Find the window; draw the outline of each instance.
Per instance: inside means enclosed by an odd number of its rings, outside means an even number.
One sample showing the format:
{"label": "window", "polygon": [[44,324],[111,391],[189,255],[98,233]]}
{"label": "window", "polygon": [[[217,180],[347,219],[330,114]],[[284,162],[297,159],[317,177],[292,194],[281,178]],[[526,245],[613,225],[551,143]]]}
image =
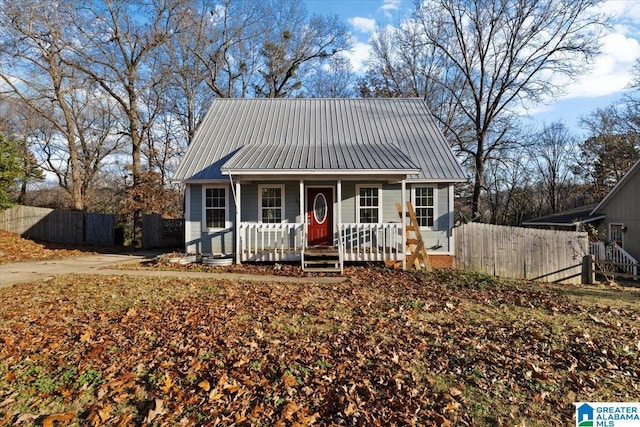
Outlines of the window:
{"label": "window", "polygon": [[434,187],[413,187],[413,202],[419,227],[425,227],[434,228],[435,199],[434,198]]}
{"label": "window", "polygon": [[357,194],[357,217],[359,223],[379,223],[382,219],[382,208],[381,193],[382,191],[380,186],[357,186],[356,192]]}
{"label": "window", "polygon": [[227,191],[225,187],[205,187],[203,197],[204,197],[203,206],[204,230],[227,228],[228,209]]}
{"label": "window", "polygon": [[284,185],[277,185],[261,186],[259,188],[259,221],[265,223],[278,223],[283,222],[284,216]]}

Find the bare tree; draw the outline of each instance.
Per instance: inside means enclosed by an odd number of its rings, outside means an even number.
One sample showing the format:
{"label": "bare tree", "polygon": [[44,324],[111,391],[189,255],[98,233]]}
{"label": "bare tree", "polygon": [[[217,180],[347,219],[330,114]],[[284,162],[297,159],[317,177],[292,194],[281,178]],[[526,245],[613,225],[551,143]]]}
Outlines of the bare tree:
{"label": "bare tree", "polygon": [[[201,75],[215,96],[223,98],[247,96],[259,65],[261,41],[263,36],[261,24],[266,18],[264,11],[265,5],[261,2],[246,0],[225,0],[214,2],[206,0],[189,6],[188,23],[184,32],[185,51],[198,60],[193,66],[204,71]],[[179,42],[183,36],[178,36]]]}
{"label": "bare tree", "polygon": [[[406,20],[397,28],[385,27],[376,31],[371,40],[372,53],[369,59],[369,68],[365,77],[359,81],[358,88],[361,97],[418,97],[423,98],[436,118],[440,121],[445,137],[449,140],[456,139],[450,134],[450,130],[456,130],[456,137],[472,131],[462,115],[457,112],[457,103],[461,94],[464,90],[464,79],[459,70],[448,66],[434,45],[429,43],[419,22],[413,17]],[[434,78],[436,76],[449,82],[446,87]]]}
{"label": "bare tree", "polygon": [[304,91],[304,95],[308,97],[317,97],[348,98],[354,96],[353,86],[355,82],[355,75],[349,58],[342,55],[336,55],[328,60],[328,63],[322,66],[308,71],[309,76]]}
{"label": "bare tree", "polygon": [[[197,128],[212,100],[216,94],[217,74],[212,68],[213,64],[208,61],[209,55],[208,51],[214,44],[212,39],[213,35],[210,27],[211,19],[207,19],[207,15],[211,15],[207,6],[198,2],[184,4],[180,13],[178,25],[182,25],[182,30],[174,34],[162,48],[162,73],[166,78],[162,80],[162,85],[154,85],[154,90],[164,101],[165,114],[171,115],[172,120],[177,121],[184,134],[186,145],[190,144]],[[216,76],[212,80],[211,75]]]}
{"label": "bare tree", "polygon": [[95,89],[87,79],[67,63],[78,34],[74,32],[72,23],[77,16],[72,5],[65,2],[35,1],[18,1],[4,2],[0,10],[0,21],[4,28],[0,50],[0,78],[13,95],[38,115],[41,120],[37,127],[29,126],[32,134],[22,136],[39,144],[45,160],[45,168],[57,176],[59,185],[70,192],[73,208],[80,210],[85,209],[85,195],[96,171],[105,157],[119,147],[110,137],[113,121],[112,110],[91,92]]}
{"label": "bare tree", "polygon": [[532,188],[535,184],[530,173],[530,160],[527,156],[506,155],[499,159],[493,159],[487,163],[487,171],[485,180],[486,204],[489,213],[488,218],[490,223],[498,224],[519,225],[526,216],[530,216],[537,203],[535,193]]}
{"label": "bare tree", "polygon": [[[117,103],[124,117],[123,131],[130,142],[132,185],[136,188],[140,183],[142,168],[142,149],[144,140],[153,124],[154,119],[161,105],[145,103],[145,95],[166,76],[162,73],[159,51],[175,33],[180,31],[179,25],[181,21],[174,16],[180,11],[180,1],[122,0],[107,0],[103,2],[92,2],[83,7],[78,6],[80,13],[73,24],[80,35],[74,46],[74,56],[66,60],[66,64],[84,74],[101,87],[103,91]],[[142,211],[136,210],[133,214],[134,236],[141,226]],[[150,96],[147,100],[156,99]]]}
{"label": "bare tree", "polygon": [[577,137],[561,122],[555,122],[544,126],[541,132],[533,134],[529,152],[532,159],[538,180],[542,188],[545,202],[548,207],[549,213],[555,213],[568,208],[569,193],[572,181],[571,164],[577,153]]}
{"label": "bare tree", "polygon": [[304,3],[296,0],[269,0],[264,2],[264,18],[261,29],[264,36],[260,52],[263,59],[258,69],[259,78],[253,83],[256,96],[274,98],[290,96],[302,87],[302,77],[299,72],[301,66],[312,63],[319,64],[335,55],[345,51],[350,47],[351,42],[346,25],[336,16],[327,17],[315,15],[309,18]]}
{"label": "bare tree", "polygon": [[[419,24],[425,40],[424,48],[433,51],[440,67],[431,71],[430,77],[455,99],[455,111],[466,121],[466,126],[449,128],[449,134],[455,147],[468,158],[474,172],[472,210],[477,213],[483,187],[485,164],[510,141],[505,137],[513,123],[514,110],[522,105],[542,102],[563,91],[557,76],[573,78],[588,68],[586,64],[599,52],[599,30],[604,18],[594,12],[595,0],[533,0],[529,1],[507,0],[431,0],[416,2],[415,20]],[[439,119],[447,127],[447,118]],[[458,85],[463,77],[463,86]]]}

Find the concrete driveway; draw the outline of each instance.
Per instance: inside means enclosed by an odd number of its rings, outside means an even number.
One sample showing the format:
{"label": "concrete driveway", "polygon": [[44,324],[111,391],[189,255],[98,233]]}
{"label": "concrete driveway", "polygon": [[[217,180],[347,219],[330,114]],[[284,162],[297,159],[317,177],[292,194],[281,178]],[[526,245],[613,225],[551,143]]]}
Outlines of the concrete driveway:
{"label": "concrete driveway", "polygon": [[142,270],[121,270],[108,267],[127,262],[138,262],[155,257],[156,253],[147,253],[141,252],[129,254],[106,254],[71,257],[55,260],[22,262],[0,265],[0,288],[26,282],[49,279],[58,275],[75,274],[88,274],[132,276],[155,276],[191,278],[210,278],[236,280],[306,283],[341,283],[348,279],[341,276],[313,277],[295,277],[260,275],[235,273],[222,273]]}
{"label": "concrete driveway", "polygon": [[106,254],[71,257],[53,260],[20,262],[6,264],[0,265],[0,287],[10,286],[14,284],[36,280],[48,279],[58,275],[74,273],[81,274],[94,274],[108,266],[125,262],[139,262],[145,259],[152,258],[156,254],[143,253],[135,254]]}

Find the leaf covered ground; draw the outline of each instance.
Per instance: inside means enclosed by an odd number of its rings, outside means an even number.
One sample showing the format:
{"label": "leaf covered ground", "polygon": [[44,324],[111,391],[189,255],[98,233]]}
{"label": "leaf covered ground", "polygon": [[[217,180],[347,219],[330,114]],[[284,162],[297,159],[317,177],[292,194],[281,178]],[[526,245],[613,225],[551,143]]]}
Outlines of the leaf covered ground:
{"label": "leaf covered ground", "polygon": [[22,238],[20,235],[2,230],[0,230],[0,264],[4,264],[13,262],[45,260],[84,255],[87,251],[74,248],[68,248],[62,245],[38,243],[28,239]]}
{"label": "leaf covered ground", "polygon": [[244,282],[115,276],[66,276],[0,290],[0,425],[125,425],[350,425],[525,426],[571,425],[575,401],[633,401],[640,395],[640,294],[634,289],[551,287],[531,283],[503,282],[477,274],[442,271],[430,274],[409,273],[378,268],[359,268],[346,283],[329,285]]}

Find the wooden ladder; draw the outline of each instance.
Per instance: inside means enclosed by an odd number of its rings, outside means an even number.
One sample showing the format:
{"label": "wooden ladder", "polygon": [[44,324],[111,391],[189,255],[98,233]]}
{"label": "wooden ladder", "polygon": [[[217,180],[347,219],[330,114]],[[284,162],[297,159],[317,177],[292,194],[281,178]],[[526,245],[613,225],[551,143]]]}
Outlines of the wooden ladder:
{"label": "wooden ladder", "polygon": [[[432,271],[432,269],[421,233],[419,225],[414,208],[411,202],[406,202],[407,211],[406,214],[411,222],[405,225],[406,227],[406,247],[410,254],[410,256],[407,262],[407,268],[415,267],[418,270]],[[396,208],[401,219],[402,217],[402,207],[401,203],[396,203]],[[413,232],[413,236],[411,236],[410,232]]]}

